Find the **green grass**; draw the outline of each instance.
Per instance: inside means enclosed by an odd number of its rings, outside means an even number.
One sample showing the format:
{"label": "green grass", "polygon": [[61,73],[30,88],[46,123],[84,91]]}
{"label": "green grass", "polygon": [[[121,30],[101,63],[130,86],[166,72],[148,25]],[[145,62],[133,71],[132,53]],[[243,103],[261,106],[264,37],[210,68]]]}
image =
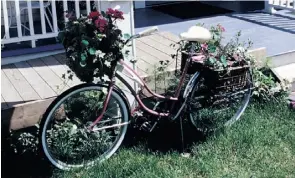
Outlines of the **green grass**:
{"label": "green grass", "polygon": [[81,177],[85,178],[90,177],[97,177],[101,178],[106,177],[173,177],[177,178],[184,177],[248,177],[295,177],[295,112],[288,109],[285,105],[271,104],[264,106],[256,104],[251,104],[247,109],[241,120],[230,128],[228,128],[217,134],[210,136],[206,141],[192,146],[191,156],[187,158],[182,157],[179,152],[175,151],[168,152],[152,151],[148,147],[144,145],[121,149],[118,153],[102,164],[93,167],[88,169],[84,169],[68,172],[64,172],[56,170],[53,175],[55,177],[63,177],[68,178]]}

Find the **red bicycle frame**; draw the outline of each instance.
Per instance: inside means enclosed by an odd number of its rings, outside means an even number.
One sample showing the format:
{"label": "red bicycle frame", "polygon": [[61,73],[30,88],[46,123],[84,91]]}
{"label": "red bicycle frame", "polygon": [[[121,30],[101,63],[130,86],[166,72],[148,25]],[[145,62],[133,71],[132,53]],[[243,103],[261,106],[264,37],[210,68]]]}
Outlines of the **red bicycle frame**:
{"label": "red bicycle frame", "polygon": [[183,85],[185,77],[186,76],[188,67],[191,61],[191,58],[189,58],[186,63],[179,83],[175,92],[174,96],[164,96],[156,93],[152,91],[151,90],[146,84],[142,78],[127,64],[122,60],[122,59],[118,61],[117,71],[116,69],[115,74],[111,79],[109,86],[108,94],[104,103],[103,109],[100,116],[94,121],[90,127],[91,129],[101,120],[109,102],[110,96],[115,84],[115,77],[116,77],[124,84],[125,84],[135,98],[138,103],[139,103],[139,107],[137,107],[131,112],[134,112],[139,109],[142,108],[149,113],[153,115],[159,116],[163,116],[167,117],[170,116],[170,113],[163,113],[152,110],[147,107],[142,101],[138,94],[122,76],[123,75],[131,79],[143,87],[153,96],[159,99],[163,100],[167,100],[174,101],[171,106],[170,110],[172,110],[174,107],[175,102],[179,100],[179,97],[182,85]]}

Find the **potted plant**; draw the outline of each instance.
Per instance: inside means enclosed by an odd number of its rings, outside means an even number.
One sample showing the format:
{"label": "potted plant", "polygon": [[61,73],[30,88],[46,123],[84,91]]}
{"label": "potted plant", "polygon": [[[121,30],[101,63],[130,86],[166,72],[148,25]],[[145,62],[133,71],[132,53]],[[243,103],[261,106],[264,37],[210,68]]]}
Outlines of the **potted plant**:
{"label": "potted plant", "polygon": [[79,18],[75,17],[74,13],[69,13],[65,16],[69,19],[63,31],[58,34],[65,49],[66,55],[66,63],[72,71],[68,71],[70,80],[74,73],[82,82],[92,82],[96,78],[102,79],[105,75],[109,76],[116,63],[116,60],[121,59],[123,55],[122,50],[124,46],[125,40],[121,30],[117,27],[116,22],[124,19],[123,12],[118,10],[109,8],[106,12],[93,11],[87,16],[82,16]]}
{"label": "potted plant", "polygon": [[[181,70],[182,72],[189,56],[188,53],[191,49],[192,43],[195,46],[193,59],[189,65],[187,73],[192,74],[202,70],[204,77],[211,80],[206,80],[206,85],[210,86],[216,89],[221,87],[226,88],[231,88],[228,86],[241,86],[245,85],[249,69],[251,62],[254,62],[252,56],[248,54],[248,49],[251,47],[252,43],[251,41],[241,43],[239,39],[241,35],[241,32],[238,32],[233,39],[231,39],[228,43],[224,45],[222,44],[223,34],[225,30],[219,23],[217,26],[211,26],[210,31],[212,35],[212,39],[204,43],[183,41],[178,42],[179,47],[175,56],[176,58],[179,53],[181,54]],[[197,56],[202,56],[202,58],[198,58]]]}
{"label": "potted plant", "polygon": [[192,62],[188,70],[188,74],[192,74],[201,68],[205,67],[215,71],[220,70],[218,71],[233,69],[233,67],[244,66],[248,65],[250,60],[251,60],[251,56],[247,53],[252,44],[251,40],[247,44],[239,42],[239,37],[241,36],[241,32],[237,33],[234,39],[233,39],[225,45],[222,45],[223,33],[226,30],[219,24],[216,26],[211,26],[210,31],[212,35],[212,39],[205,43],[182,41],[178,42],[179,46],[176,56],[181,52],[181,69],[182,71],[189,56],[188,53],[189,52],[193,43],[195,46],[195,55],[202,55],[204,56],[203,60],[196,62]]}

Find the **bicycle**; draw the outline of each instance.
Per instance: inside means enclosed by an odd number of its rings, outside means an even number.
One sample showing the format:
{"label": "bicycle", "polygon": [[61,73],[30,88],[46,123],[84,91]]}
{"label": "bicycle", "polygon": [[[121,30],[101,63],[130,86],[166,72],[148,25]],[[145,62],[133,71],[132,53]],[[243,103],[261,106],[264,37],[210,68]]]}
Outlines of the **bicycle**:
{"label": "bicycle", "polygon": [[[59,169],[66,170],[86,166],[90,166],[103,161],[111,157],[117,150],[120,146],[125,136],[128,126],[131,122],[131,116],[135,116],[139,110],[143,111],[159,118],[167,118],[173,121],[183,115],[187,114],[190,121],[196,128],[200,128],[200,125],[211,125],[207,122],[202,122],[194,117],[194,115],[201,116],[201,109],[200,105],[209,105],[209,108],[213,108],[215,102],[214,98],[216,90],[208,89],[207,74],[206,70],[201,70],[193,73],[184,90],[185,91],[181,91],[190,66],[196,59],[193,45],[183,68],[180,80],[176,90],[173,96],[167,96],[155,93],[151,90],[133,69],[121,59],[118,59],[115,66],[111,72],[112,74],[109,82],[101,83],[91,83],[81,84],[69,89],[56,98],[47,109],[41,122],[41,131],[40,138],[43,151],[50,162]],[[223,100],[227,100],[226,106],[238,100],[242,102],[237,109],[232,109],[234,115],[231,117],[226,114],[232,113],[227,111],[222,125],[230,125],[237,121],[247,107],[250,97],[252,81],[250,69],[248,67],[242,75],[243,85],[236,94],[232,92],[221,95]],[[144,104],[139,92],[135,91],[128,81],[122,76],[124,75],[131,79],[147,91],[158,101],[152,109]],[[181,36],[183,40],[199,42],[207,41],[211,38],[210,33],[207,29],[200,27],[193,33],[186,33]],[[124,92],[116,84],[116,79],[122,82],[130,91],[137,101],[138,106],[132,109]],[[149,35],[157,31],[157,28],[152,28],[130,37],[128,41],[145,36]],[[160,102],[169,102],[170,107],[164,111],[158,111]],[[204,91],[211,91],[210,97],[204,97]],[[244,94],[241,99],[237,99],[237,94]],[[210,103],[204,101],[204,98],[210,99]],[[227,94],[231,100],[223,98]]]}

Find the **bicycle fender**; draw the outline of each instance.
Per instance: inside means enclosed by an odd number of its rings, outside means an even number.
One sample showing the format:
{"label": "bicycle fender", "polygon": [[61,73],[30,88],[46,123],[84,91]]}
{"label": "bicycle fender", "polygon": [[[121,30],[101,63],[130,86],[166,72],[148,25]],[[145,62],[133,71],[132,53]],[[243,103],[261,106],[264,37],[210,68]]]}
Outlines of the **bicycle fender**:
{"label": "bicycle fender", "polygon": [[201,72],[196,72],[190,80],[187,85],[184,92],[183,97],[184,98],[188,97],[196,83],[197,83],[200,73]]}
{"label": "bicycle fender", "polygon": [[131,111],[131,107],[128,99],[125,93],[116,85],[114,85],[114,89],[121,95],[127,107],[129,113]]}

